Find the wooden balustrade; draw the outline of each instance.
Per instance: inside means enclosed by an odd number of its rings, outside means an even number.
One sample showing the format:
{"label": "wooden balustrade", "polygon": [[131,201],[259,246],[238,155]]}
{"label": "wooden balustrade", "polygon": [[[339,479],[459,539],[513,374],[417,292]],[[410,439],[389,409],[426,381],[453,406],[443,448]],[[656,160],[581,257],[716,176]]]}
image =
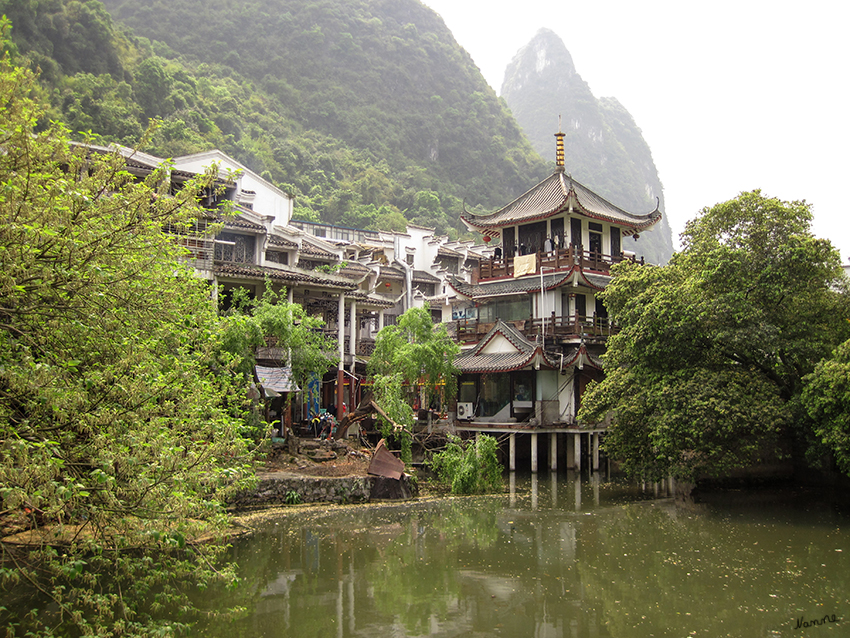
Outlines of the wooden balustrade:
{"label": "wooden balustrade", "polygon": [[[535,338],[543,333],[545,325],[545,332],[543,336],[547,339],[576,339],[582,336],[599,337],[606,337],[617,332],[617,328],[607,317],[589,316],[574,314],[566,316],[552,316],[545,319],[537,318],[506,322],[513,325],[529,339]],[[455,321],[457,341],[468,343],[478,341],[493,328],[494,323],[471,319]]]}
{"label": "wooden balustrade", "polygon": [[[571,246],[566,248],[545,252],[537,251],[537,274],[541,267],[550,270],[565,270],[577,265],[584,269],[608,273],[612,265],[626,259],[622,254],[615,256],[584,250],[582,246]],[[514,257],[504,257],[500,258],[491,258],[480,263],[480,280],[508,277],[512,277],[514,273]],[[639,263],[644,264],[643,257]]]}

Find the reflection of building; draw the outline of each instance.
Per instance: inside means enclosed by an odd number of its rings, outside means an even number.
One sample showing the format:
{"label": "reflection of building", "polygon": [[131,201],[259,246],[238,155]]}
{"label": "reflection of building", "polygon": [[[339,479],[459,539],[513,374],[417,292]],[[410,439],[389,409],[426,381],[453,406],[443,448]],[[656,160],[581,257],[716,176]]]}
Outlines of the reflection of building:
{"label": "reflection of building", "polygon": [[[458,313],[454,323],[458,340],[467,348],[457,361],[461,371],[459,402],[475,419],[460,426],[468,430],[512,432],[523,430],[532,431],[532,469],[536,469],[537,432],[550,433],[550,460],[554,466],[558,432],[572,432],[575,449],[570,461],[579,462],[580,439],[575,419],[585,385],[602,375],[600,359],[607,338],[615,329],[596,293],[608,285],[611,265],[635,256],[623,248],[624,238],[649,230],[662,218],[657,208],[647,214],[632,214],[617,207],[566,175],[563,163],[563,134],[558,133],[557,171],[514,201],[491,214],[475,215],[464,211],[460,217],[469,229],[482,233],[487,242],[495,245],[491,257],[480,262],[477,282],[448,277],[451,288],[478,311],[474,316]],[[598,431],[590,437],[594,447],[598,446]]]}

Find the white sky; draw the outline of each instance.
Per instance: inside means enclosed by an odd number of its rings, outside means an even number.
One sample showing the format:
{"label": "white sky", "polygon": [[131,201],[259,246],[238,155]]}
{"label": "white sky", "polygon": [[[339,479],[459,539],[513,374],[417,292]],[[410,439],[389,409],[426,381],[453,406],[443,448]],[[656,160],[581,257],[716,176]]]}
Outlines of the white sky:
{"label": "white sky", "polygon": [[[828,238],[840,249],[844,262],[850,255],[850,111],[847,106],[850,95],[850,4],[837,0],[813,0],[806,2],[748,0],[703,2],[675,0],[525,0],[509,3],[505,0],[421,0],[440,14],[460,45],[468,51],[492,87],[499,93],[507,63],[544,26],[562,37],[578,71],[596,97],[615,96],[632,115],[650,147],[663,185],[675,245],[685,222],[703,208],[756,188],[784,200],[804,200],[813,205],[815,235]],[[558,114],[552,115],[554,134]]]}

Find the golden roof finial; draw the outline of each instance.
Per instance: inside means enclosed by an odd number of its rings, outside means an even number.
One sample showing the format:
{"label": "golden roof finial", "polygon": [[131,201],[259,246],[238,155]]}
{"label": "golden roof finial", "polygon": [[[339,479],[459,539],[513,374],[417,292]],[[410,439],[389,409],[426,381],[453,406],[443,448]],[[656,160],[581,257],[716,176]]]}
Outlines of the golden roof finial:
{"label": "golden roof finial", "polygon": [[555,134],[556,140],[556,169],[562,172],[564,171],[564,134],[561,130],[561,116],[559,113],[559,128],[558,133]]}

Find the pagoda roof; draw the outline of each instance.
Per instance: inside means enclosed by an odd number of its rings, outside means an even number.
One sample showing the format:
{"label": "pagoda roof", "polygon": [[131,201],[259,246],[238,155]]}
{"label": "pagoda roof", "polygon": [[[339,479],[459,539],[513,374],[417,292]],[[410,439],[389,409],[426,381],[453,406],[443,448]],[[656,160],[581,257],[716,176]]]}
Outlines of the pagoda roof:
{"label": "pagoda roof", "polygon": [[[506,296],[514,294],[523,294],[539,292],[541,287],[541,279],[539,274],[513,279],[502,279],[483,282],[475,284],[469,283],[457,276],[448,277],[448,284],[459,294],[469,298],[486,298],[496,296]],[[566,285],[585,286],[594,290],[603,290],[610,280],[610,276],[585,273],[578,265],[568,270],[554,273],[544,274],[543,279],[543,286],[546,291],[552,290]]]}
{"label": "pagoda roof", "polygon": [[460,354],[455,360],[456,367],[463,373],[506,372],[520,370],[533,365],[553,369],[558,368],[560,361],[560,354],[547,353],[540,345],[530,341],[512,325],[499,319],[494,326],[479,342],[475,347]]}
{"label": "pagoda roof", "polygon": [[556,369],[575,366],[581,369],[586,365],[601,370],[602,362],[599,358],[589,353],[584,343],[563,352],[563,359],[560,352],[547,352],[538,344],[527,339],[519,330],[509,323],[498,319],[493,327],[479,342],[476,346],[460,354],[455,360],[455,364],[461,373],[486,373],[515,371],[530,367]]}
{"label": "pagoda roof", "polygon": [[625,234],[628,235],[648,229],[662,218],[657,204],[654,210],[645,214],[634,214],[626,211],[611,203],[560,170],[556,172],[504,207],[492,213],[480,215],[474,214],[464,209],[459,216],[466,226],[472,230],[483,232],[517,224],[543,220],[565,212],[570,212],[590,218],[613,223],[625,228]]}

